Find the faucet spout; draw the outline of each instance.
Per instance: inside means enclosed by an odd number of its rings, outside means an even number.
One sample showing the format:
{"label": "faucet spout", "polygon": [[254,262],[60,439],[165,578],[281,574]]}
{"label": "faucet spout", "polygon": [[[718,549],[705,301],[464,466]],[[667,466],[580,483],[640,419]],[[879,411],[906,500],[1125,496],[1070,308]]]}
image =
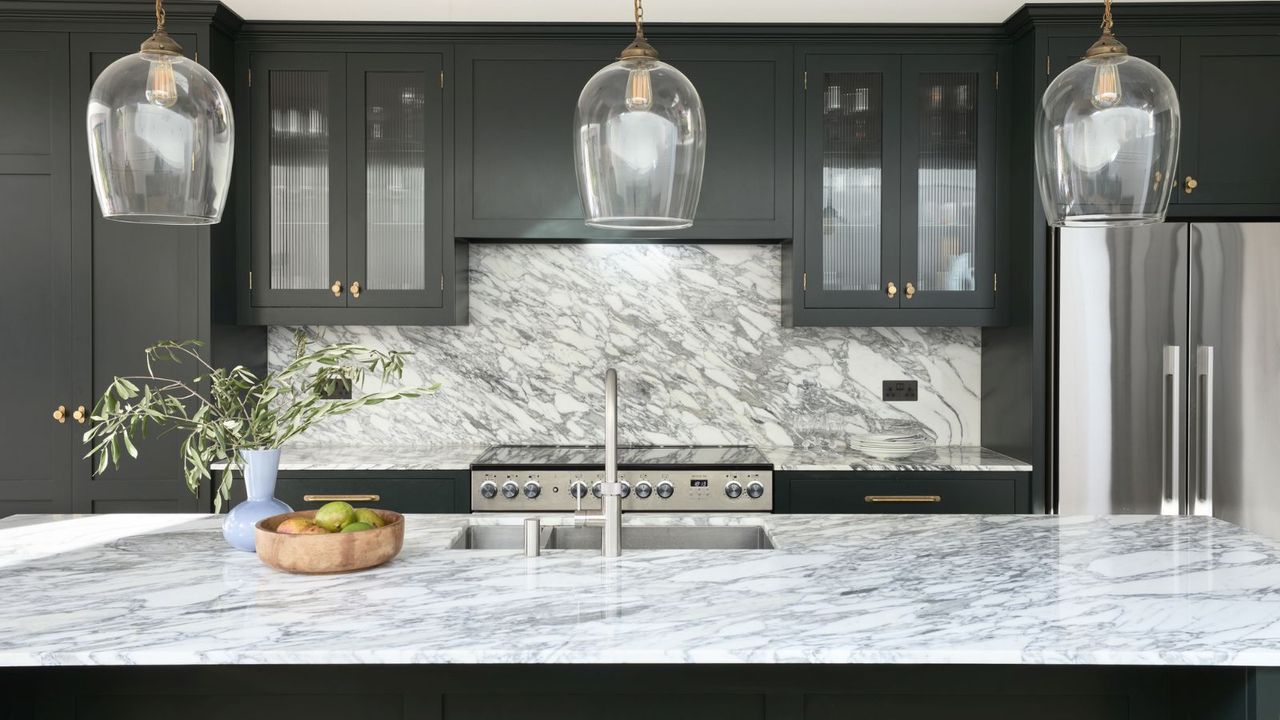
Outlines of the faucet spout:
{"label": "faucet spout", "polygon": [[621,514],[622,486],[618,479],[617,456],[617,373],[612,367],[605,372],[605,474],[601,487],[603,523],[602,556],[611,558],[621,556]]}

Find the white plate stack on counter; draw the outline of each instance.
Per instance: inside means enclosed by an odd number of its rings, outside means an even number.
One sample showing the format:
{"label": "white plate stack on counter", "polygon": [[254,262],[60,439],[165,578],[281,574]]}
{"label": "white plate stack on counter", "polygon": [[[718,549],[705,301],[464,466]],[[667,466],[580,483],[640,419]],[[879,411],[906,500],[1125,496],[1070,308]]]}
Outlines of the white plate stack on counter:
{"label": "white plate stack on counter", "polygon": [[915,454],[933,447],[934,443],[920,428],[905,427],[898,429],[891,429],[879,432],[869,432],[851,435],[848,441],[850,449],[876,458],[901,458]]}

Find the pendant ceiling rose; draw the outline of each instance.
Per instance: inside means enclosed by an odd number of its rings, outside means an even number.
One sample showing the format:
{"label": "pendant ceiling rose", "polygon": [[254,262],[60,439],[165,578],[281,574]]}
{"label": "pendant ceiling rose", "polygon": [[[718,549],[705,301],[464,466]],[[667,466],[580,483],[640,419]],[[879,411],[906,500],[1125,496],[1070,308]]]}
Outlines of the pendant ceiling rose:
{"label": "pendant ceiling rose", "polygon": [[635,37],[614,62],[593,75],[581,92],[576,109],[574,146],[577,174],[586,223],[595,228],[659,231],[684,229],[692,225],[700,192],[705,155],[706,123],[702,102],[693,84],[677,69],[663,61],[644,35],[642,0],[635,0]]}
{"label": "pendant ceiling rose", "polygon": [[1180,106],[1172,83],[1159,68],[1140,58],[1129,55],[1127,47],[1114,36],[1111,0],[1105,0],[1100,36],[1079,62],[1066,69],[1048,85],[1037,111],[1036,154],[1037,177],[1046,219],[1051,226],[1125,226],[1163,222],[1173,190],[1180,137]]}
{"label": "pendant ceiling rose", "polygon": [[139,52],[111,63],[97,78],[90,93],[86,116],[90,159],[97,200],[104,217],[120,221],[149,224],[196,225],[219,223],[229,191],[234,141],[234,120],[228,95],[216,78],[205,68],[182,55],[182,46],[167,33],[162,0],[155,0],[156,31],[141,44]]}

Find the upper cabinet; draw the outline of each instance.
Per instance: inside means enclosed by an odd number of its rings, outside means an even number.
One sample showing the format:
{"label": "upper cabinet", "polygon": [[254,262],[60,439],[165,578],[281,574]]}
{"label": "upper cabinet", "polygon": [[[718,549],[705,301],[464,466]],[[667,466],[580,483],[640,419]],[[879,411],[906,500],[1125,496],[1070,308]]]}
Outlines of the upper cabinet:
{"label": "upper cabinet", "polygon": [[612,61],[626,41],[609,44],[558,44],[459,47],[457,52],[456,175],[456,235],[460,238],[506,239],[709,240],[778,240],[791,234],[791,46],[759,43],[750,45],[659,42],[662,57],[690,77],[703,102],[709,131],[701,195],[692,229],[657,233],[601,230],[585,226],[578,192],[573,147],[574,115],[579,93],[593,74]]}
{"label": "upper cabinet", "polygon": [[998,158],[996,89],[999,54],[993,53],[884,55],[810,54],[805,57],[801,105],[803,152],[802,216],[796,221],[795,241],[786,247],[784,277],[794,285],[784,303],[784,319],[795,325],[929,325],[992,324],[1000,320],[996,304],[999,225],[997,221]]}
{"label": "upper cabinet", "polygon": [[251,323],[447,324],[465,319],[465,310],[454,294],[458,279],[454,276],[455,252],[448,226],[445,198],[449,169],[445,123],[444,58],[441,53],[252,52],[246,81],[249,87],[250,186],[249,267],[242,308]]}
{"label": "upper cabinet", "polygon": [[[1280,111],[1280,96],[1258,90],[1257,79],[1280,74],[1280,35],[1178,36],[1124,33],[1122,38],[1132,54],[1156,65],[1168,75],[1179,94],[1182,123],[1177,179],[1168,215],[1175,218],[1274,216],[1280,213],[1280,146],[1272,141],[1274,118]],[[1096,37],[1096,29],[1086,33],[1049,37],[1045,73],[1052,78],[1078,60]]]}

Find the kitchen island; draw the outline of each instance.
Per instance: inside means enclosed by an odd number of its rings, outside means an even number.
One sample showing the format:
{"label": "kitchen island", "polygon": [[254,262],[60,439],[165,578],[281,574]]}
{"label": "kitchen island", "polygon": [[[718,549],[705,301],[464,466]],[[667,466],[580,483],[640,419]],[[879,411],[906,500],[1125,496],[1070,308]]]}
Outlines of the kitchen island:
{"label": "kitchen island", "polygon": [[741,717],[931,717],[945,709],[948,717],[1019,717],[1167,717],[1173,708],[1189,717],[1274,718],[1280,650],[1280,544],[1214,519],[1197,517],[893,516],[626,516],[627,524],[759,524],[776,545],[775,550],[634,550],[611,562],[586,551],[552,551],[528,560],[517,551],[449,549],[469,524],[517,523],[521,518],[459,515],[409,516],[403,554],[384,567],[353,575],[310,577],[284,575],[223,544],[216,517],[189,515],[108,516],[0,520],[0,581],[7,590],[0,625],[0,672],[6,696],[38,713],[74,700],[72,717],[153,717],[204,697],[209,718],[253,697],[261,709],[319,693],[338,707],[395,707],[394,717],[600,716],[643,717],[722,712]]}

